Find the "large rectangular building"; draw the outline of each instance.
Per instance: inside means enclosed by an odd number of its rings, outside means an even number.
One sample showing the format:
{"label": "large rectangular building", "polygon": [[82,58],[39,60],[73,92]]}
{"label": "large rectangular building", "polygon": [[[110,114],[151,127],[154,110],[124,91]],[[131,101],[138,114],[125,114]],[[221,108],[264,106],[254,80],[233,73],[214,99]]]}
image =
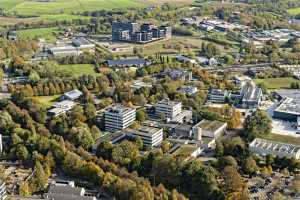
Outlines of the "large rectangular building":
{"label": "large rectangular building", "polygon": [[135,121],[136,117],[136,109],[119,105],[111,107],[105,111],[104,116],[105,126],[105,130],[109,131],[113,131],[122,130],[128,127]]}
{"label": "large rectangular building", "polygon": [[167,118],[171,120],[181,113],[182,111],[182,106],[181,102],[171,101],[167,99],[164,99],[156,104],[156,106],[155,111],[157,115],[161,115],[162,114]]}
{"label": "large rectangular building", "polygon": [[127,129],[124,131],[128,136],[135,137],[139,137],[142,139],[144,146],[151,148],[156,146],[160,145],[163,139],[163,129],[159,128],[144,126],[143,126],[138,129]]}
{"label": "large rectangular building", "polygon": [[269,154],[272,155],[280,157],[284,157],[300,159],[300,146],[284,143],[268,140],[263,139],[259,138],[256,138],[250,143],[249,148],[252,153],[258,154],[262,156],[265,156]]}

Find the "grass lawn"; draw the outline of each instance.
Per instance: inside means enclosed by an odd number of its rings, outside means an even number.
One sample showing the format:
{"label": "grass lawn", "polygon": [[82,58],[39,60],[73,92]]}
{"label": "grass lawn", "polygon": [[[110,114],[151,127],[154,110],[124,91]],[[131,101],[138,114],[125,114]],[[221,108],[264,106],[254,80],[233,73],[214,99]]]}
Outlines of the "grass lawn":
{"label": "grass lawn", "polygon": [[31,97],[36,100],[41,104],[48,109],[49,108],[53,105],[56,100],[57,102],[57,99],[61,96],[59,95],[56,95],[52,96],[41,96]]}
{"label": "grass lawn", "polygon": [[296,145],[300,145],[300,138],[298,138],[290,136],[284,135],[274,134],[271,134],[263,136],[260,138],[267,139],[277,141],[277,142],[288,143]]}
{"label": "grass lawn", "polygon": [[16,12],[21,15],[28,16],[38,16],[46,14],[52,14],[67,13],[76,12],[81,11],[79,12],[98,10],[108,10],[116,8],[122,8],[143,7],[147,4],[142,1],[139,2],[134,0],[58,0],[46,2],[43,2],[35,0],[0,0],[0,7],[12,12]]}
{"label": "grass lawn", "polygon": [[92,75],[96,76],[100,74],[98,73],[94,70],[94,66],[90,64],[70,64],[68,65],[59,65],[59,69],[66,72],[71,74],[75,77],[78,77],[84,75]]}
{"label": "grass lawn", "polygon": [[295,15],[300,14],[300,7],[296,7],[298,8],[292,8],[287,10],[287,12],[291,15]]}
{"label": "grass lawn", "polygon": [[300,84],[300,81],[294,78],[290,77],[287,77],[283,78],[276,78],[258,79],[254,79],[254,82],[258,84],[261,83],[265,83],[267,88],[270,89],[290,89],[290,86],[292,82],[299,82]]}
{"label": "grass lawn", "polygon": [[57,27],[53,27],[51,28],[41,28],[31,29],[21,30],[17,31],[17,35],[21,38],[26,39],[33,39],[39,37],[40,37],[44,38],[50,42],[54,42],[56,39],[55,35],[59,32],[58,28]]}

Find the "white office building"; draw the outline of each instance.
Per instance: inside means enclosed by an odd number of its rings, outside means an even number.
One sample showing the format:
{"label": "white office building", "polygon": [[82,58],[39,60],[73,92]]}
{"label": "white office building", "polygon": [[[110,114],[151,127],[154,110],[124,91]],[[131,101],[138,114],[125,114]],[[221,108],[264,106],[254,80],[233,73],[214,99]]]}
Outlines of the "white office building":
{"label": "white office building", "polygon": [[69,100],[65,100],[60,102],[55,103],[52,107],[52,109],[48,110],[48,115],[57,117],[58,116],[59,116],[69,111],[75,106],[75,102]]}
{"label": "white office building", "polygon": [[128,136],[135,137],[139,137],[142,139],[144,146],[152,148],[153,147],[160,145],[163,140],[163,129],[159,128],[144,126],[143,126],[138,129],[127,129],[124,131]]}
{"label": "white office building", "polygon": [[156,104],[156,113],[158,116],[162,114],[166,117],[166,119],[172,120],[174,118],[182,112],[182,106],[181,102],[177,102],[168,100],[169,99],[164,99]]}
{"label": "white office building", "polygon": [[109,131],[113,131],[122,130],[128,127],[135,121],[136,117],[136,109],[119,105],[111,107],[110,108],[106,110],[104,115],[105,123],[105,130]]}
{"label": "white office building", "polygon": [[251,152],[259,155],[264,156],[268,155],[268,154],[280,157],[284,157],[293,158],[291,157],[298,159],[300,158],[300,146],[284,143],[268,140],[263,139],[259,138],[256,138],[250,143],[249,148]]}

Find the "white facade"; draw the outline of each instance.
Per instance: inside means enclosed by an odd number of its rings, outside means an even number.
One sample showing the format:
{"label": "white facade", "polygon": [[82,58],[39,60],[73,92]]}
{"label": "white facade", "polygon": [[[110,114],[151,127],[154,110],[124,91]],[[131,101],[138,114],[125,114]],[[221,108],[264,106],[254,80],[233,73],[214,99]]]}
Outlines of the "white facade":
{"label": "white facade", "polygon": [[201,135],[205,137],[213,138],[217,138],[222,135],[222,134],[225,130],[227,126],[227,123],[214,120],[216,121],[205,120],[205,119],[201,121],[193,127],[193,134],[195,134],[195,131],[199,131],[199,127],[201,130]]}
{"label": "white facade", "polygon": [[137,130],[133,129],[130,129],[126,130],[127,134],[130,136],[135,137],[139,137],[142,139],[144,146],[152,148],[152,147],[160,145],[163,140],[163,129],[151,127],[143,126]]}
{"label": "white facade", "polygon": [[267,140],[259,138],[256,138],[250,143],[249,148],[252,153],[258,154],[262,156],[265,156],[269,154],[272,155],[280,157],[286,157],[290,158],[295,157],[293,158],[299,159],[300,157],[300,146],[284,143]]}
{"label": "white facade", "polygon": [[156,104],[156,113],[157,115],[164,114],[167,119],[171,120],[176,117],[176,116],[182,112],[182,106],[181,102],[170,101],[166,99],[161,101]]}
{"label": "white facade", "polygon": [[135,121],[136,117],[136,109],[123,106],[115,106],[110,108],[106,111],[105,112],[104,116],[105,120],[105,130],[112,131],[122,130],[128,127]]}
{"label": "white facade", "polygon": [[55,116],[56,117],[65,113],[71,110],[75,105],[75,103],[73,101],[65,100],[60,102],[55,103],[52,107],[53,107],[52,109],[48,110],[48,114],[52,116]]}

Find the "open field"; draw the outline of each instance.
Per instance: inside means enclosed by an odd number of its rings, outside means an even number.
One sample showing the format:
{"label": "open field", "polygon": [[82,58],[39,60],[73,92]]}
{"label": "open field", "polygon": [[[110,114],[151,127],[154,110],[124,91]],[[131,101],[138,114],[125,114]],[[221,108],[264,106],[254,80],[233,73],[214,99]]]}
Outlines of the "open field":
{"label": "open field", "polygon": [[29,29],[17,31],[18,36],[23,39],[32,39],[40,37],[46,38],[45,39],[50,42],[54,42],[56,38],[55,35],[59,32],[58,28],[39,28],[35,29]]}
{"label": "open field", "polygon": [[65,13],[78,12],[108,9],[120,8],[143,7],[147,5],[142,1],[139,2],[134,0],[54,0],[56,1],[50,0],[47,2],[40,2],[36,0],[0,0],[0,7],[12,12],[16,12],[21,15],[33,16],[37,16],[47,14],[54,14]]}
{"label": "open field", "polygon": [[286,135],[272,134],[268,134],[270,135],[265,135],[260,138],[267,139],[277,141],[277,142],[288,143],[296,145],[300,145],[300,139],[298,138],[297,138],[290,136]]}
{"label": "open field", "polygon": [[287,12],[291,15],[295,15],[300,14],[300,7],[296,7],[298,8],[292,8],[287,10]]}
{"label": "open field", "polygon": [[[143,53],[146,55],[152,55],[156,53],[156,52],[169,53],[187,53],[191,51],[199,51],[203,42],[208,42],[198,37],[200,36],[188,36],[186,37],[174,36],[169,40],[165,41],[155,42],[148,44],[143,48]],[[237,50],[232,48],[226,49],[222,46],[213,42],[221,51],[222,52],[236,52]],[[135,47],[140,48],[138,45]]]}
{"label": "open field", "polygon": [[267,88],[270,89],[289,89],[291,84],[291,83],[295,82],[299,82],[300,84],[300,81],[291,77],[288,77],[284,78],[276,78],[258,79],[254,79],[254,82],[258,84],[261,83],[265,83]]}
{"label": "open field", "polygon": [[41,96],[31,97],[36,100],[46,108],[50,108],[54,103],[60,96],[61,95],[55,95],[51,96]]}
{"label": "open field", "polygon": [[99,74],[94,70],[94,66],[90,64],[71,64],[67,65],[59,65],[59,69],[66,72],[71,74],[76,77],[78,77],[84,75],[93,75],[95,76]]}

